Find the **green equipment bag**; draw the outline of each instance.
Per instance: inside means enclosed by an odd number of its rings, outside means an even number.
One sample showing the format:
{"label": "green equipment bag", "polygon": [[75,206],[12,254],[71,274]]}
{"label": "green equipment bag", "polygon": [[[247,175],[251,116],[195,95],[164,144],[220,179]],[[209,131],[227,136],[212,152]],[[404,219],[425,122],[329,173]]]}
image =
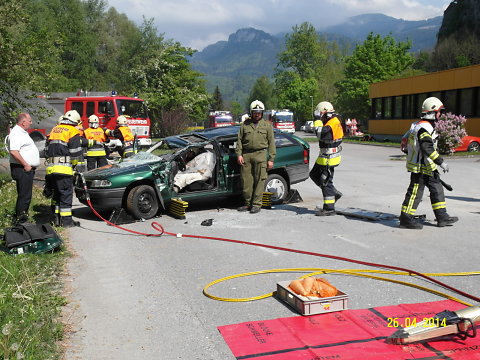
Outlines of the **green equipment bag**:
{"label": "green equipment bag", "polygon": [[4,237],[5,245],[0,250],[12,255],[25,254],[25,253],[36,254],[41,254],[49,252],[52,252],[61,245],[63,241],[50,224],[36,224],[24,223],[5,229]]}

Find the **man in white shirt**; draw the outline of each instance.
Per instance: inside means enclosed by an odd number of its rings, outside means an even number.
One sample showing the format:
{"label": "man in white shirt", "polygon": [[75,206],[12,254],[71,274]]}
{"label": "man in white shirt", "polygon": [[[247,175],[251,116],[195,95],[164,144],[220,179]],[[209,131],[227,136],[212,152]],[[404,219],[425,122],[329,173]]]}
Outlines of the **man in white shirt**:
{"label": "man in white shirt", "polygon": [[33,181],[35,170],[40,164],[39,152],[34,142],[30,136],[27,130],[32,124],[31,116],[27,113],[20,113],[17,118],[17,125],[12,128],[9,135],[8,146],[10,157],[10,166],[12,179],[16,181],[17,194],[17,198],[14,223],[22,223],[28,221],[28,212],[32,196]]}

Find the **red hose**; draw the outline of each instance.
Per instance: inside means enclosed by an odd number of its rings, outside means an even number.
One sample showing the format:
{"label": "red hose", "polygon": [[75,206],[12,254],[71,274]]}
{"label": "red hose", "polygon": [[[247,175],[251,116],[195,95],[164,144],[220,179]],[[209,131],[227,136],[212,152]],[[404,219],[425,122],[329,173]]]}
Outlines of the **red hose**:
{"label": "red hose", "polygon": [[[413,274],[432,282],[453,292],[480,303],[480,298],[462,291],[440,281],[416,271],[400,267],[357,260],[338,256],[307,251],[288,248],[264,244],[218,237],[203,236],[197,235],[190,235],[182,234],[181,237],[214,240],[234,243],[254,246],[302,254],[326,258],[364,265],[366,266],[396,270]],[[132,230],[116,225],[105,219],[93,208],[89,199],[87,199],[87,203],[97,217],[111,225],[128,232],[149,237],[165,235],[176,236],[178,235],[175,233],[166,232],[161,224],[157,222],[152,222],[151,226],[160,233],[156,234],[144,233]]]}

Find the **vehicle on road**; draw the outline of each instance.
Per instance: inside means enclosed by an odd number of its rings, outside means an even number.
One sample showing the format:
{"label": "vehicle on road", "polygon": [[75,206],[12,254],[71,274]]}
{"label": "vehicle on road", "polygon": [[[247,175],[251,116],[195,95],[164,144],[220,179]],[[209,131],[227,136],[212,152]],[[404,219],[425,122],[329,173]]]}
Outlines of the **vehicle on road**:
{"label": "vehicle on road", "polygon": [[[180,198],[188,203],[209,202],[216,199],[241,195],[240,167],[237,163],[235,148],[239,125],[219,128],[211,128],[165,138],[148,149],[118,163],[89,171],[83,174],[93,208],[100,210],[111,210],[122,207],[136,219],[148,219],[153,217],[159,212],[166,209],[173,198]],[[272,202],[279,205],[286,197],[291,185],[309,179],[309,144],[298,137],[274,130],[277,151],[274,168],[268,171],[266,190],[273,193]],[[175,174],[185,168],[185,158],[190,149],[214,152],[216,160],[212,177],[206,181],[197,181],[176,193],[173,186],[173,181]],[[86,196],[81,177],[77,177],[75,183],[75,193],[81,203],[87,204]],[[162,154],[158,151],[163,147],[167,147]]]}
{"label": "vehicle on road", "polygon": [[294,116],[293,112],[287,109],[280,110],[266,110],[264,114],[265,119],[271,122],[272,126],[276,129],[285,132],[293,134],[295,133],[295,127]]}

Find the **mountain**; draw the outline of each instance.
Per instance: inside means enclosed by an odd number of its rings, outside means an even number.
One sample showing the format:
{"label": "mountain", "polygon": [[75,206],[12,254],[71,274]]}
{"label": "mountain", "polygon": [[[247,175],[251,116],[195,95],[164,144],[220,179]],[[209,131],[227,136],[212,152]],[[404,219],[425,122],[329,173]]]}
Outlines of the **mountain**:
{"label": "mountain", "polygon": [[356,41],[361,42],[365,39],[370,32],[384,36],[391,34],[397,41],[403,41],[412,40],[412,45],[411,51],[415,52],[427,49],[432,49],[435,45],[438,32],[442,23],[443,16],[441,16],[425,20],[415,21],[411,21],[395,18],[381,14],[366,14],[355,16],[350,18],[344,23],[324,28],[321,31],[345,36]]}
{"label": "mountain", "polygon": [[[227,41],[221,41],[208,46],[201,51],[194,54],[190,62],[193,69],[205,74],[208,91],[212,93],[217,85],[223,96],[224,100],[237,101],[244,104],[251,88],[257,79],[264,75],[271,77],[277,64],[277,54],[285,49],[285,33],[274,35],[252,28],[243,28],[230,35]],[[320,29],[319,34],[323,36],[329,41],[336,41],[342,47],[353,49],[355,45],[362,42],[370,32],[384,36],[391,34],[398,41],[405,41],[409,38],[412,42],[412,51],[434,48],[436,41],[436,35],[442,23],[442,16],[422,21],[409,21],[395,18],[380,14],[366,14],[349,18],[345,23]]]}

